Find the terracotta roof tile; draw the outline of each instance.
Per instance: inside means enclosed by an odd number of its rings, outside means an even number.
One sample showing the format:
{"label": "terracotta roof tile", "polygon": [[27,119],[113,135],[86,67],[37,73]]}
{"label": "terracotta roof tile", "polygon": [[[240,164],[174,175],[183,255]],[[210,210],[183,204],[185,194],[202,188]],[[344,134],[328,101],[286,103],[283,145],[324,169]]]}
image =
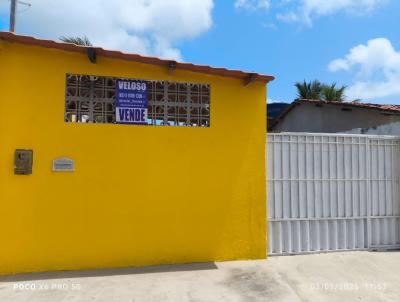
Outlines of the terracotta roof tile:
{"label": "terracotta roof tile", "polygon": [[261,81],[266,83],[275,80],[274,76],[260,74],[252,72],[246,72],[238,70],[233,70],[220,67],[213,67],[206,65],[196,65],[191,63],[181,62],[177,62],[173,60],[168,60],[155,57],[143,56],[136,54],[132,54],[120,52],[121,51],[108,50],[98,47],[81,46],[69,43],[59,42],[51,40],[39,39],[29,36],[18,35],[10,32],[0,32],[0,39],[11,42],[43,47],[49,48],[53,48],[68,51],[86,53],[88,48],[93,48],[98,56],[104,56],[119,59],[138,62],[148,64],[167,66],[172,62],[179,69],[196,72],[229,77],[241,79],[245,80],[249,78],[257,81]]}
{"label": "terracotta roof tile", "polygon": [[312,100],[300,99],[293,102],[296,103],[314,103],[327,104],[340,106],[345,107],[363,108],[367,109],[371,109],[387,111],[398,113],[400,113],[400,105],[388,104],[375,104],[371,103],[355,102],[330,102],[318,100]]}

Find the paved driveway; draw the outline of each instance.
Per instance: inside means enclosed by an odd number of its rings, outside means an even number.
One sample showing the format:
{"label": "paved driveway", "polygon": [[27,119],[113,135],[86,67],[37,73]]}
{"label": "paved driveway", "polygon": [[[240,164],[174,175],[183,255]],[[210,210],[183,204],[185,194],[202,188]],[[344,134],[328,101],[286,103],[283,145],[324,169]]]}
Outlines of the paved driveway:
{"label": "paved driveway", "polygon": [[272,257],[265,261],[245,261],[152,267],[71,272],[43,273],[0,277],[0,302],[36,301],[131,301],[169,301],[173,302],[188,301],[291,301],[341,301],[400,301],[400,252],[348,252],[341,253]]}

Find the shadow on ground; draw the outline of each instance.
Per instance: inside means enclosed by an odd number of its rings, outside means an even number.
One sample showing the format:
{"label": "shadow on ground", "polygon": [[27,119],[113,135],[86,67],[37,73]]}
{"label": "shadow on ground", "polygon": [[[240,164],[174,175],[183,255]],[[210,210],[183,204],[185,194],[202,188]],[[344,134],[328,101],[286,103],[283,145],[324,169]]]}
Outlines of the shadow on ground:
{"label": "shadow on ground", "polygon": [[179,264],[169,265],[150,266],[142,267],[134,267],[124,268],[104,269],[84,270],[68,271],[44,272],[32,273],[0,276],[0,282],[17,282],[38,280],[59,279],[76,278],[97,277],[101,277],[123,275],[145,274],[169,272],[199,271],[204,270],[213,270],[218,269],[214,262],[208,262],[204,263]]}

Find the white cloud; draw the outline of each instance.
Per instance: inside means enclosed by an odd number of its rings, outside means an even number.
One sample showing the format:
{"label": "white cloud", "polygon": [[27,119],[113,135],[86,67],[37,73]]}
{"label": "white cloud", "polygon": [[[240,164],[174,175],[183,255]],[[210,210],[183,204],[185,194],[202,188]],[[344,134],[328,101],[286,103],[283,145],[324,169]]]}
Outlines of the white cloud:
{"label": "white cloud", "polygon": [[340,70],[346,70],[346,71],[350,69],[348,62],[344,59],[336,59],[330,63],[328,67],[330,71],[334,72]]}
{"label": "white cloud", "polygon": [[366,45],[363,44],[353,47],[344,58],[337,59],[331,62],[328,67],[330,71],[335,72],[342,70],[349,72],[355,72],[355,79],[352,85],[348,87],[347,94],[350,98],[357,99],[355,98],[367,99],[389,97],[389,96],[400,97],[400,51],[396,51],[391,42],[385,38],[376,38],[368,41]]}
{"label": "white cloud", "polygon": [[256,10],[262,9],[263,10],[267,10],[270,6],[270,0],[236,0],[234,6],[237,8],[239,8],[253,11]]}
{"label": "white cloud", "polygon": [[[57,39],[61,36],[81,36],[86,35],[95,44],[106,48],[119,49],[126,51],[177,59],[181,59],[180,50],[174,47],[175,43],[185,39],[195,38],[212,27],[212,16],[213,0],[112,0],[71,0],[65,1],[43,0],[31,0],[32,7],[22,14],[18,15],[17,33],[53,39]],[[0,12],[8,12],[9,6],[5,0],[0,5]]]}
{"label": "white cloud", "polygon": [[350,13],[354,15],[363,15],[371,12],[391,0],[278,0],[274,1],[268,0],[236,0],[234,4],[235,7],[251,11],[266,10],[273,7],[276,12],[276,18],[281,21],[290,23],[295,22],[301,22],[311,26],[313,19],[323,16],[330,15],[341,12]]}
{"label": "white cloud", "polygon": [[389,0],[325,0],[310,0],[288,1],[287,0],[280,3],[289,4],[293,2],[298,2],[293,9],[285,13],[281,13],[277,14],[277,18],[282,21],[289,22],[302,22],[311,25],[314,18],[334,14],[340,12],[352,13],[360,15],[371,12]]}
{"label": "white cloud", "polygon": [[276,16],[278,20],[290,23],[292,22],[296,22],[300,20],[300,18],[297,13],[291,12],[290,12],[282,14],[278,13]]}
{"label": "white cloud", "polygon": [[268,29],[276,31],[277,29],[278,31],[278,28],[276,24],[272,22],[266,22],[262,24],[263,27]]}

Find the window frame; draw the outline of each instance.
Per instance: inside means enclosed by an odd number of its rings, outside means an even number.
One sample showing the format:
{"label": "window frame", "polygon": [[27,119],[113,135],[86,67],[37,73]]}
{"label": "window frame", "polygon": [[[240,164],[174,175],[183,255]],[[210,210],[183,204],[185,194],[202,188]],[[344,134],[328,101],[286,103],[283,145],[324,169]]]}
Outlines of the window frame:
{"label": "window frame", "polygon": [[[135,79],[131,78],[107,76],[100,76],[66,73],[66,80],[64,120],[69,123],[95,123],[118,124],[115,120],[115,83],[117,79],[137,81],[144,81],[149,83],[148,114],[147,124],[144,126],[175,126],[198,127],[206,128],[210,127],[211,112],[211,85],[207,83],[198,83],[157,80]],[[75,77],[75,82],[71,79]],[[81,84],[83,81],[86,86]]]}

